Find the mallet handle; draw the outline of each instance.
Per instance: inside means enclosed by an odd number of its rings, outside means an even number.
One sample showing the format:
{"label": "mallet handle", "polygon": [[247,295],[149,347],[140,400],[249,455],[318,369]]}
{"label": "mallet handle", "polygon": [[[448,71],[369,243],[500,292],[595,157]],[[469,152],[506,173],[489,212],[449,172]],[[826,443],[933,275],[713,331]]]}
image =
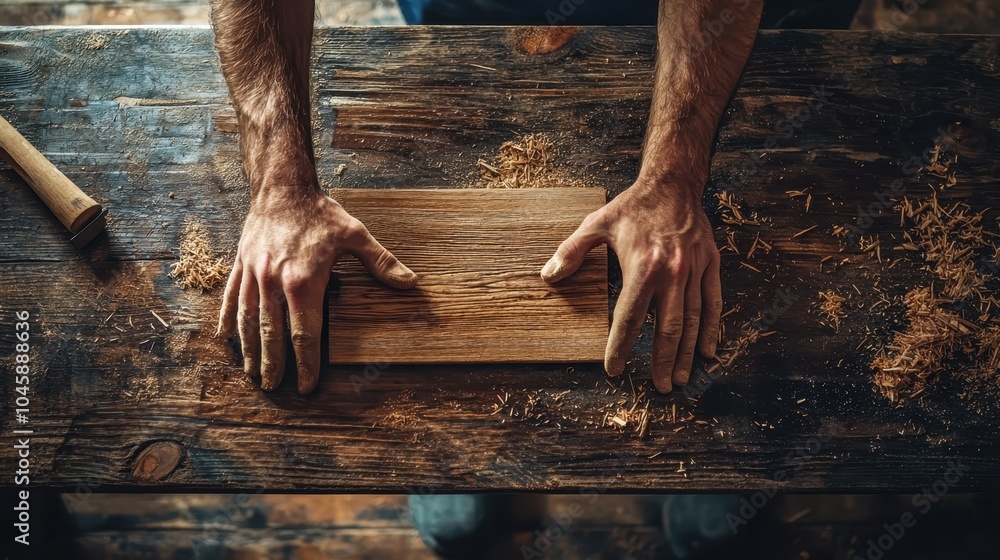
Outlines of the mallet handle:
{"label": "mallet handle", "polygon": [[0,154],[30,186],[71,233],[76,234],[95,216],[101,211],[101,205],[83,192],[36,149],[15,129],[4,118],[0,116]]}

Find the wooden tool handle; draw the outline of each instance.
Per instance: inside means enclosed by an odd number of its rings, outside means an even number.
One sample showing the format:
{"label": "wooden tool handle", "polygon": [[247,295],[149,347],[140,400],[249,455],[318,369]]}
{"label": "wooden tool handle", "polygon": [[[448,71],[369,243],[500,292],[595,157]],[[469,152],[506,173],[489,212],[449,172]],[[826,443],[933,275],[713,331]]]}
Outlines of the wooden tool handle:
{"label": "wooden tool handle", "polygon": [[83,192],[36,149],[15,129],[4,118],[0,116],[0,154],[23,178],[71,233],[76,234],[95,216],[101,211],[101,206]]}

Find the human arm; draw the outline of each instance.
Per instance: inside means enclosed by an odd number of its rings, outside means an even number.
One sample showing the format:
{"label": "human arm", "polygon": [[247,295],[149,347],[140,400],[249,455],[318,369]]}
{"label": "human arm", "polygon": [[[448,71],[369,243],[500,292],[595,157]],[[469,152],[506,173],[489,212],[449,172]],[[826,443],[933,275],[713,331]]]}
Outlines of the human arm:
{"label": "human arm", "polygon": [[313,0],[216,0],[212,14],[217,50],[237,115],[242,159],[251,190],[251,202],[233,267],[224,294],[219,323],[219,333],[228,336],[239,330],[246,373],[260,380],[263,390],[275,390],[281,382],[285,365],[285,340],[287,320],[298,372],[298,392],[310,393],[318,382],[324,294],[332,266],[345,253],[356,255],[377,278],[395,288],[410,288],[418,278],[381,245],[364,226],[319,188],[312,143],[309,95],[309,67],[315,6]]}
{"label": "human arm", "polygon": [[709,160],[714,134],[752,48],[763,5],[763,0],[660,0],[658,20],[658,48],[653,95],[639,175],[633,185],[600,210],[589,215],[542,269],[542,278],[552,284],[576,272],[591,248],[606,242],[618,256],[624,282],[615,309],[605,355],[605,368],[612,377],[621,374],[642,326],[650,302],[656,299],[652,375],[657,390],[666,393],[688,381],[696,348],[705,358],[715,355],[722,306],[719,253],[701,199],[708,174]]}

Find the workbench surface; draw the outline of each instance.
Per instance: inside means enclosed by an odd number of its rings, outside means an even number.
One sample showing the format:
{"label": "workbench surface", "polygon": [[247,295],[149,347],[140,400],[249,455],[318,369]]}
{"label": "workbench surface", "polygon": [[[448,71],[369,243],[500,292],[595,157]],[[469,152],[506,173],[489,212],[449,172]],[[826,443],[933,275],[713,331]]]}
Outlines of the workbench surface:
{"label": "workbench surface", "polygon": [[[599,365],[437,366],[329,367],[313,395],[298,396],[291,374],[276,393],[262,393],[243,375],[233,344],[212,338],[221,293],[180,289],[168,275],[186,223],[199,220],[211,231],[217,248],[232,255],[250,199],[239,166],[235,120],[207,28],[7,28],[0,30],[0,112],[85,191],[110,208],[109,234],[79,253],[61,226],[9,166],[0,171],[0,354],[4,363],[2,433],[31,428],[31,485],[72,490],[323,491],[397,492],[437,490],[666,491],[783,489],[817,491],[908,491],[932,485],[958,460],[963,472],[951,489],[1000,490],[1000,416],[987,387],[972,397],[957,370],[943,373],[920,397],[893,404],[875,389],[870,360],[904,323],[899,296],[933,279],[914,252],[901,250],[899,213],[891,209],[866,231],[881,240],[881,259],[831,232],[885,197],[894,178],[913,200],[929,196],[928,178],[913,165],[945,129],[956,140],[955,185],[939,194],[942,204],[965,200],[976,209],[1000,208],[1000,37],[849,32],[762,32],[718,136],[705,203],[722,247],[731,231],[741,254],[722,252],[727,337],[736,338],[745,322],[762,315],[766,334],[710,376],[701,361],[694,375],[709,380],[694,391],[655,396],[648,375],[650,340],[648,325],[629,376],[607,381]],[[543,131],[557,140],[562,161],[585,182],[617,195],[635,178],[649,101],[655,36],[651,28],[591,28],[530,33],[504,28],[325,28],[317,33],[314,70],[314,123],[320,178],[326,188],[463,188],[478,182],[477,160],[493,157],[503,142]],[[30,310],[33,375],[27,424],[13,418],[14,312]],[[820,290],[850,295],[839,332],[822,324],[814,309]],[[726,190],[761,226],[725,224],[714,195]],[[634,423],[621,430],[607,419],[631,410],[637,397],[650,418],[641,438]],[[785,191],[807,190],[812,196],[809,212]],[[756,234],[774,248],[746,258]],[[14,453],[4,452],[0,471],[15,471]],[[987,231],[1000,232],[993,210],[982,220]],[[612,256],[612,301],[621,275]]]}

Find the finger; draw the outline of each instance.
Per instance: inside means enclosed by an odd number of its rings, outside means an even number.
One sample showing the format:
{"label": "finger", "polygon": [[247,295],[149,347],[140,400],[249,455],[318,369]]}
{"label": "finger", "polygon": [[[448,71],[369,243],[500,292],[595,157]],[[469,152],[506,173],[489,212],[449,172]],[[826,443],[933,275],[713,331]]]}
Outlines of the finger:
{"label": "finger", "polygon": [[703,301],[702,315],[700,324],[698,342],[699,352],[708,359],[714,356],[719,338],[721,318],[723,303],[721,290],[720,267],[720,259],[716,254],[702,276],[701,286]]}
{"label": "finger", "polygon": [[285,327],[284,304],[283,292],[274,282],[261,280],[260,285],[260,325],[261,359],[260,369],[261,377],[261,388],[265,391],[272,391],[278,388],[283,376],[285,365],[285,341],[284,337]]}
{"label": "finger", "polygon": [[606,349],[605,362],[605,368],[609,375],[614,376],[620,375],[641,329],[652,295],[652,283],[648,282],[644,283],[635,278],[633,274],[623,279],[623,288],[615,307],[611,329]]}
{"label": "finger", "polygon": [[238,255],[232,270],[227,282],[224,292],[216,334],[217,337],[222,336],[229,338],[236,331],[237,327],[236,323],[239,304],[239,290],[242,280],[243,267]]}
{"label": "finger", "polygon": [[657,308],[653,347],[652,369],[654,385],[662,393],[669,393],[673,387],[672,378],[677,356],[678,348],[682,333],[684,306],[684,295],[687,277],[682,276],[673,278],[668,285],[662,287],[657,297]]}
{"label": "finger", "polygon": [[582,264],[587,254],[596,246],[606,241],[606,231],[601,217],[596,212],[587,216],[575,232],[562,242],[554,254],[541,270],[541,276],[544,281],[551,284],[559,281],[575,273]]}
{"label": "finger", "polygon": [[320,366],[320,356],[321,344],[323,291],[308,287],[302,287],[286,284],[286,294],[288,298],[288,309],[291,332],[291,338],[296,361],[298,390],[300,394],[308,394],[314,390],[318,382]]}
{"label": "finger", "polygon": [[353,241],[348,244],[348,251],[359,259],[370,272],[380,281],[392,287],[400,289],[409,289],[416,285],[418,278],[414,272],[404,265],[373,237],[368,230],[358,222],[358,230]]}
{"label": "finger", "polygon": [[683,316],[681,337],[678,344],[678,352],[672,374],[673,385],[685,385],[688,381],[692,367],[695,349],[698,338],[700,318],[702,308],[701,285],[702,274],[693,269],[689,278],[686,283],[683,301]]}
{"label": "finger", "polygon": [[258,379],[260,371],[260,352],[259,313],[259,293],[257,283],[252,274],[247,271],[243,276],[239,293],[238,325],[244,363],[244,371],[253,379]]}

